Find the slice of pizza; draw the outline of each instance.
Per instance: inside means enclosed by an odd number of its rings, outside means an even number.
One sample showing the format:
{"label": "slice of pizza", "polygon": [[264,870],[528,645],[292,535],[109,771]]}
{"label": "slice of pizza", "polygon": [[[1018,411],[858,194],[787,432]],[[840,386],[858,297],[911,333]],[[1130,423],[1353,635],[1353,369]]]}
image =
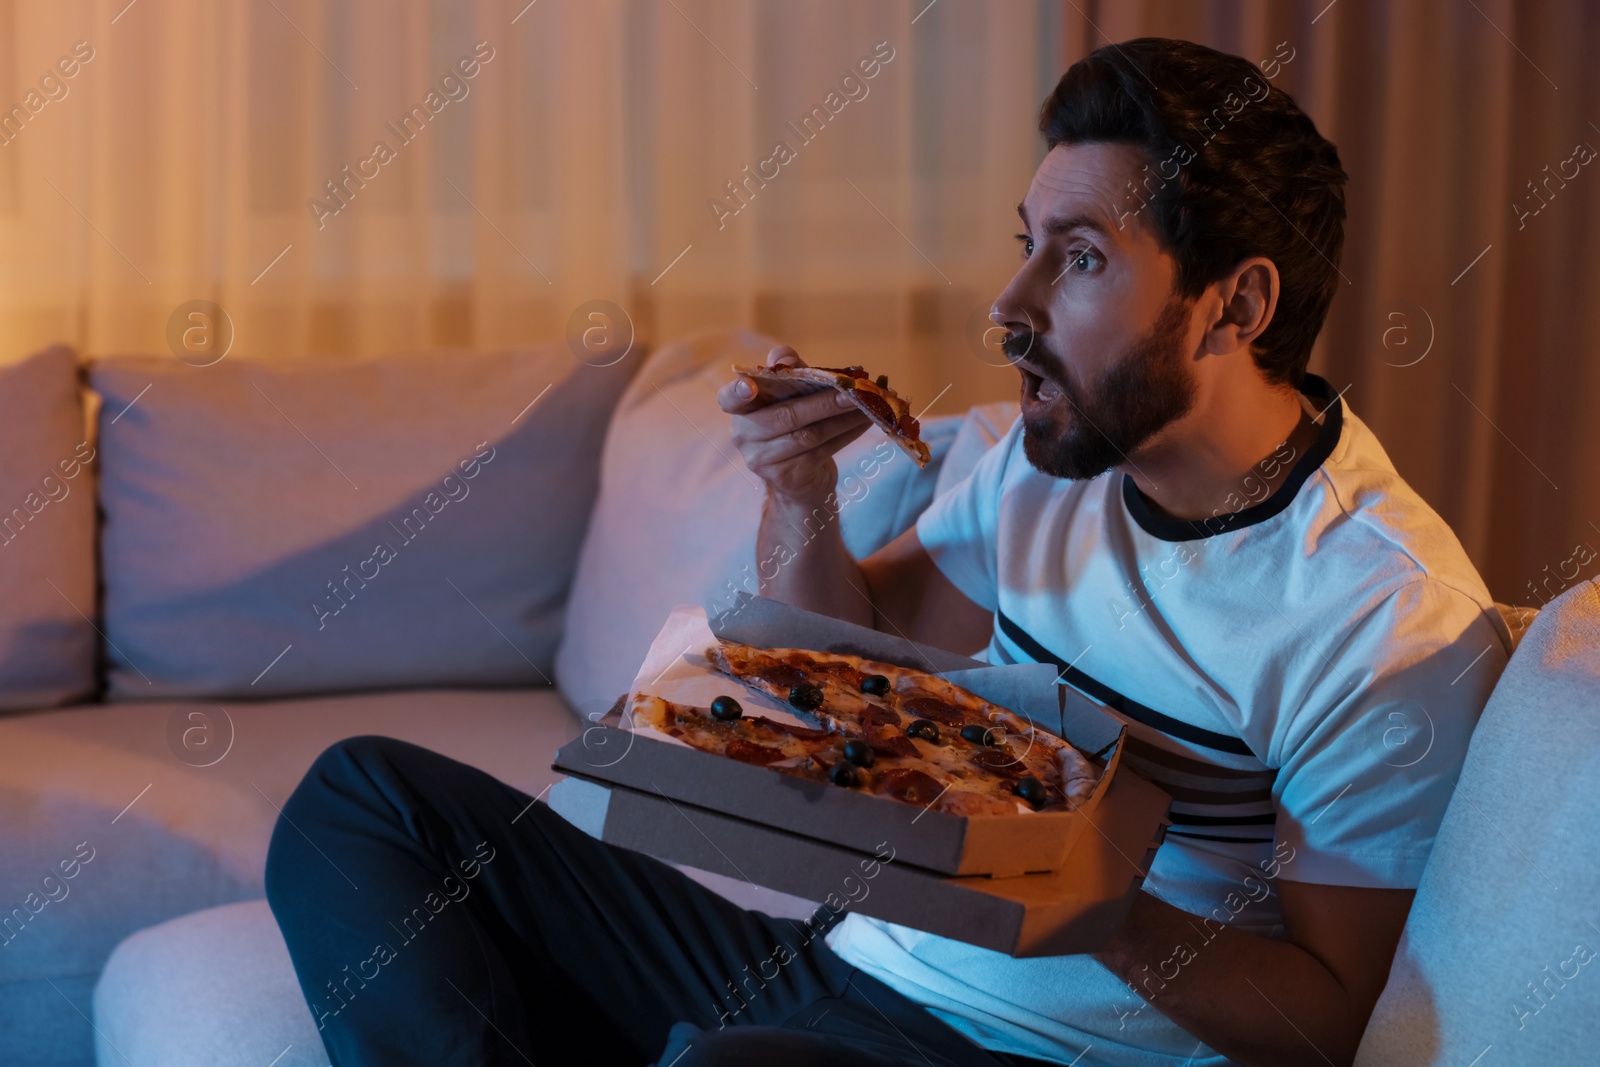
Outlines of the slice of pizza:
{"label": "slice of pizza", "polygon": [[936,782],[965,781],[977,772],[997,787],[990,794],[1019,796],[1037,808],[1054,802],[1075,808],[1092,794],[1100,776],[1098,768],[1071,744],[1019,716],[933,674],[852,656],[789,648],[765,649],[724,641],[704,651],[705,657],[720,671],[781,700],[820,723],[824,729],[865,741],[875,754],[889,754],[931,765]]}
{"label": "slice of pizza", "polygon": [[629,699],[623,721],[641,722],[699,748],[743,762],[763,766],[779,764],[798,765],[821,747],[832,744],[836,739],[830,731],[800,727],[759,716],[719,714],[728,704],[721,700],[710,709],[698,709],[645,694],[638,694]]}
{"label": "slice of pizza", "polygon": [[908,401],[888,387],[887,376],[881,374],[874,382],[862,366],[835,368],[781,366],[765,368],[733,366],[733,372],[757,380],[770,397],[781,400],[833,388],[842,392],[921,467],[926,466],[932,457],[928,446],[920,438],[920,424],[911,413]]}

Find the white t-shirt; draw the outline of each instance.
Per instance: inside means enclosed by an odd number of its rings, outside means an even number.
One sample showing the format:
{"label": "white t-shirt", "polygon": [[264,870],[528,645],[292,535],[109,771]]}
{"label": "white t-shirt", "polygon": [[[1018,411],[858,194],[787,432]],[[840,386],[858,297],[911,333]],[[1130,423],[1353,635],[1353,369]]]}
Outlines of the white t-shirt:
{"label": "white t-shirt", "polygon": [[1024,456],[1020,419],[962,482],[934,501],[917,522],[918,538],[941,570],[968,598],[996,613],[989,662],[1054,662],[1068,682],[1109,706],[1127,728],[1122,766],[1154,781],[1174,797],[1169,830],[1144,889],[1197,917],[1195,938],[1134,980],[1155,996],[1150,1004],[1088,955],[1021,959],[852,913],[826,937],[839,956],[918,1002],[984,1047],[1067,1064],[1217,1064],[1227,1062],[1158,1012],[1162,988],[1222,925],[1281,937],[1276,880],[1368,887],[1415,888],[1461,767],[1472,729],[1511,652],[1510,634],[1452,531],[1398,475],[1377,440],[1320,378],[1306,375],[1303,405],[1322,425],[1312,445],[1298,457],[1287,444],[1261,465],[1293,464],[1288,480],[1268,497],[1255,473],[1206,520],[1192,524],[1156,514],[1131,480],[1114,471],[1084,482],[1053,478],[1034,469]]}

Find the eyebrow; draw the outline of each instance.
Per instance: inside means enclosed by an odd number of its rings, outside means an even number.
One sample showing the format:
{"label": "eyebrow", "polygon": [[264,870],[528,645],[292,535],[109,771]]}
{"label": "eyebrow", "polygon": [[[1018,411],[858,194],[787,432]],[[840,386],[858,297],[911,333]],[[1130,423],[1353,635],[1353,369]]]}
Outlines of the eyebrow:
{"label": "eyebrow", "polygon": [[[1085,229],[1098,234],[1109,241],[1113,238],[1110,231],[1096,216],[1081,213],[1070,216],[1049,216],[1044,220],[1043,231],[1046,236],[1055,236],[1069,232],[1075,229]],[[1019,202],[1017,211],[1025,227],[1031,228],[1025,205]]]}

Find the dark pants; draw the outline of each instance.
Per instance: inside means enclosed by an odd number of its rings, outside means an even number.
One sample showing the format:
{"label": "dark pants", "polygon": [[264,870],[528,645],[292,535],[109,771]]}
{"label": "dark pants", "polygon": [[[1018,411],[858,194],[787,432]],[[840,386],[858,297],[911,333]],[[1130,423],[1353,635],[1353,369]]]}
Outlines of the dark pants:
{"label": "dark pants", "polygon": [[273,836],[265,874],[268,897],[333,1065],[645,1065],[684,1067],[741,1063],[843,1067],[1001,1067],[1038,1062],[984,1051],[913,1002],[840,960],[820,939],[828,924],[785,920],[737,907],[661,861],[597,841],[518,790],[464,764],[395,739],[359,736],[323,752],[286,804]]}

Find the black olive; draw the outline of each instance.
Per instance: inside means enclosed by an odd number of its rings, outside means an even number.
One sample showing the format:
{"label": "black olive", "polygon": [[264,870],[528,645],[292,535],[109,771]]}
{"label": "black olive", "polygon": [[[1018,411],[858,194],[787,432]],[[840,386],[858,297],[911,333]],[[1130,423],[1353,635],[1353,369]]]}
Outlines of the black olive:
{"label": "black olive", "polygon": [[929,719],[915,719],[906,729],[906,735],[916,737],[932,742],[937,742],[940,738],[938,725]]}
{"label": "black olive", "polygon": [[1019,779],[1013,786],[1014,792],[1025,801],[1036,808],[1040,806],[1048,799],[1045,787],[1040,780],[1032,776],[1026,776]]}
{"label": "black olive", "polygon": [[887,389],[888,387],[888,379],[886,374],[881,374],[876,378],[876,383],[880,388]]}
{"label": "black olive", "polygon": [[859,739],[853,739],[846,742],[843,747],[844,758],[850,763],[862,767],[871,767],[875,761],[875,753],[869,744]]}
{"label": "black olive", "polygon": [[856,785],[858,780],[857,772],[854,766],[847,762],[841,762],[834,765],[829,772],[829,778],[834,784],[847,787]]}
{"label": "black olive", "polygon": [[788,702],[794,707],[803,711],[816,711],[823,703],[824,693],[820,687],[812,683],[802,682],[792,686],[788,696]]}
{"label": "black olive", "polygon": [[990,746],[997,743],[994,729],[978,724],[967,724],[960,729],[960,736],[971,743],[982,746]]}
{"label": "black olive", "polygon": [[890,691],[890,681],[886,676],[875,674],[864,676],[860,684],[860,688],[863,693],[873,696],[884,696]]}
{"label": "black olive", "polygon": [[714,699],[710,705],[711,717],[721,721],[730,721],[738,719],[742,716],[742,707],[739,702],[732,697],[724,695]]}

